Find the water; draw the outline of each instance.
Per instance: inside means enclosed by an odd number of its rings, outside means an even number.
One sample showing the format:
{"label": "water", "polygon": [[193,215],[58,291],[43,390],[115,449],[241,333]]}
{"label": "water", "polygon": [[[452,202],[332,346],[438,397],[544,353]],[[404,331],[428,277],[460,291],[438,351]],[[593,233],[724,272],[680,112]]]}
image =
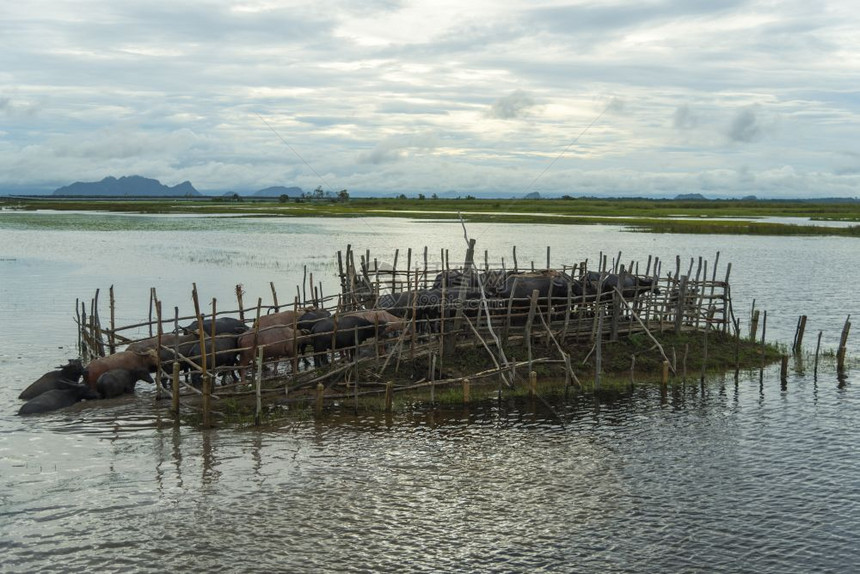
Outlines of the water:
{"label": "water", "polygon": [[[144,384],[133,397],[87,404],[37,417],[16,417],[17,394],[40,374],[75,354],[74,301],[115,286],[119,325],[147,319],[150,286],[169,307],[189,312],[192,281],[206,301],[216,296],[220,310],[235,300],[235,283],[243,283],[246,301],[271,300],[269,281],[275,281],[281,301],[291,300],[306,264],[329,293],[336,289],[334,253],[349,243],[391,263],[394,248],[421,250],[449,248],[453,260],[465,251],[460,225],[399,219],[245,219],[1,213],[0,222],[0,313],[7,325],[0,354],[0,546],[4,571],[348,571],[776,572],[850,571],[860,559],[852,534],[860,527],[857,411],[856,366],[840,381],[829,365],[814,379],[810,365],[793,365],[785,390],[781,388],[776,367],[767,369],[760,384],[758,372],[669,389],[637,388],[629,393],[553,402],[563,425],[539,403],[504,401],[445,411],[418,406],[394,418],[335,415],[321,421],[299,419],[260,431],[224,428],[206,432],[174,427]],[[633,234],[614,226],[470,225],[479,247],[507,260],[515,244],[521,267],[532,258],[542,267],[550,244],[554,263],[596,260],[599,251],[644,262],[649,254],[671,261],[721,252],[719,278],[730,260],[735,310],[745,323],[751,301],[768,311],[768,337],[791,343],[798,314],[808,313],[807,346],[822,329],[824,346],[835,347],[845,317],[859,310],[850,280],[858,260],[855,240],[835,238],[778,238]]]}

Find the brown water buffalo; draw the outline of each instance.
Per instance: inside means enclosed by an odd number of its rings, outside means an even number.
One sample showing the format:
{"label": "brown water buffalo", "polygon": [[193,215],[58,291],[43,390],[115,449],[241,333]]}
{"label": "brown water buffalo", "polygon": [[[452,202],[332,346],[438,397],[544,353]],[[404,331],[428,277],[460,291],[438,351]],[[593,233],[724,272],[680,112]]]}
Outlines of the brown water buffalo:
{"label": "brown water buffalo", "polygon": [[[261,329],[256,334],[257,349],[263,348],[263,359],[277,359],[285,357],[290,358],[296,355],[296,340],[295,331],[287,325],[272,325]],[[241,381],[245,382],[246,372],[246,367],[250,366],[254,360],[254,348],[255,333],[250,331],[240,336],[237,343],[238,348],[240,348],[238,364],[240,368]],[[274,371],[277,375],[277,365]]]}
{"label": "brown water buffalo", "polygon": [[301,316],[310,311],[316,310],[315,307],[302,308],[297,311],[293,310],[288,310],[260,316],[259,321],[255,321],[254,327],[258,326],[261,329],[275,325],[283,325],[292,327],[295,321],[297,323]]}
{"label": "brown water buffalo", "polygon": [[[198,334],[181,334],[167,333],[162,334],[161,343],[162,347],[159,352],[163,368],[167,370],[173,366],[167,364],[174,358],[174,354],[173,350],[175,346],[179,347],[179,352],[184,355],[192,343],[200,341]],[[152,337],[129,344],[125,350],[140,354],[150,350],[156,350],[158,343],[158,337]]]}
{"label": "brown water buffalo", "polygon": [[367,310],[353,311],[344,314],[341,316],[359,317],[375,324],[385,325],[385,329],[380,332],[383,334],[390,335],[396,332],[404,330],[408,326],[408,322],[402,318],[394,315],[386,310],[380,309]]}
{"label": "brown water buffalo", "polygon": [[79,359],[70,359],[67,365],[60,367],[56,370],[45,373],[38,379],[30,385],[19,395],[19,399],[28,400],[33,398],[49,390],[65,387],[61,382],[70,382],[75,383],[79,380],[83,373],[83,367]]}
{"label": "brown water buffalo", "polygon": [[114,354],[92,360],[84,369],[84,383],[88,385],[91,389],[95,391],[97,382],[100,376],[109,370],[119,368],[131,370],[138,368],[143,368],[151,371],[155,369],[158,355],[154,349],[150,349],[141,353],[137,353],[132,351],[121,351]]}

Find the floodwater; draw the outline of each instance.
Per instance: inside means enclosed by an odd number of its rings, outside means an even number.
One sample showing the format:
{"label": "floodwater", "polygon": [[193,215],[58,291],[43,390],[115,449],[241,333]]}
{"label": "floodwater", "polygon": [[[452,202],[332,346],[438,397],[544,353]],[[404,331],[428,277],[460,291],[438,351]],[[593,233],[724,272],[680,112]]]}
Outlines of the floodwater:
{"label": "floodwater", "polygon": [[[860,559],[854,536],[860,526],[860,438],[857,363],[853,357],[846,375],[838,378],[829,359],[814,377],[811,364],[794,361],[786,386],[779,385],[778,366],[733,377],[671,386],[665,393],[643,385],[627,393],[553,400],[554,415],[540,403],[503,400],[447,411],[419,405],[393,418],[331,415],[318,421],[308,416],[263,431],[225,428],[205,432],[174,426],[146,384],[133,397],[90,403],[36,417],[17,417],[18,393],[37,377],[75,354],[74,299],[89,301],[98,287],[104,310],[109,286],[115,286],[118,325],[146,321],[152,286],[166,307],[189,315],[194,281],[205,307],[216,297],[218,309],[235,308],[235,284],[242,283],[247,301],[271,302],[270,281],[275,283],[281,302],[291,302],[306,266],[327,294],[336,292],[336,251],[350,245],[390,265],[399,247],[399,268],[411,246],[414,266],[427,245],[432,261],[449,248],[452,264],[466,252],[462,226],[454,223],[384,219],[224,218],[4,212],[0,214],[0,314],[6,324],[0,354],[0,546],[3,572],[102,571],[469,572],[824,572],[853,570]],[[730,261],[735,312],[746,329],[751,302],[768,311],[767,338],[791,344],[798,315],[809,315],[805,345],[813,350],[819,330],[824,348],[836,347],[845,318],[860,311],[852,283],[860,253],[855,239],[641,234],[610,226],[475,224],[468,226],[483,261],[483,248],[510,265],[514,245],[520,266],[544,266],[549,244],[553,266],[597,259],[600,252],[627,262],[659,255],[667,272],[680,255],[684,272],[691,258],[720,256],[719,278]],[[848,350],[856,358],[856,328]]]}

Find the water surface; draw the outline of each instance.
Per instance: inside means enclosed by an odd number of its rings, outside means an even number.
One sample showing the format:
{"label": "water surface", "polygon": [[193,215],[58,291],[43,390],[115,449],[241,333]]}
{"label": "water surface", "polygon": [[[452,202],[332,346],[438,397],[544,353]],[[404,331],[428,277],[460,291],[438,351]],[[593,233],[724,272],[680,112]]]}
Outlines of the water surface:
{"label": "water surface", "polygon": [[[775,369],[712,380],[705,385],[675,383],[666,393],[645,384],[626,393],[553,400],[557,418],[538,402],[493,401],[464,409],[442,410],[416,404],[394,417],[355,415],[345,408],[318,421],[306,416],[263,430],[222,428],[207,432],[173,425],[147,385],[133,397],[86,404],[38,417],[16,417],[17,393],[40,374],[75,354],[74,303],[114,284],[119,324],[146,320],[151,286],[169,309],[191,310],[191,282],[221,309],[235,302],[235,284],[242,283],[246,301],[271,301],[270,280],[283,300],[291,300],[307,266],[328,293],[337,290],[335,252],[349,244],[390,264],[398,247],[400,267],[410,246],[419,260],[426,244],[433,259],[448,248],[453,262],[465,252],[460,224],[389,219],[189,218],[79,214],[43,214],[25,219],[3,212],[0,221],[0,313],[8,326],[0,352],[0,540],[4,571],[347,571],[793,572],[850,571],[860,560],[852,535],[860,528],[856,366],[841,379],[825,364],[815,378],[810,365],[794,362],[784,389]],[[849,276],[858,262],[856,239],[632,234],[619,227],[479,224],[468,228],[480,251],[509,262],[515,245],[520,265],[545,265],[548,244],[554,266],[622,251],[622,261],[658,256],[674,271],[674,258],[720,257],[719,278],[730,261],[735,310],[745,323],[751,301],[768,311],[768,337],[791,343],[798,314],[809,314],[807,347],[821,329],[825,346],[835,347],[845,317],[859,311]]]}

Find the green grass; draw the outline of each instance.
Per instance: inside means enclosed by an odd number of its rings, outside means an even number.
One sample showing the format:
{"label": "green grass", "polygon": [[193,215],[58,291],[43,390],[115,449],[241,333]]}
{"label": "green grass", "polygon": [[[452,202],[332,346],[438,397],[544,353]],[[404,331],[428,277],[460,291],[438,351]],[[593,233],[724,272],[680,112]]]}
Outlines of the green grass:
{"label": "green grass", "polygon": [[[847,203],[784,201],[693,201],[626,199],[591,199],[587,198],[531,200],[471,199],[352,199],[346,202],[303,203],[253,200],[238,202],[164,199],[160,200],[88,200],[48,198],[43,199],[0,199],[0,206],[24,210],[42,209],[157,214],[193,213],[202,215],[229,214],[238,216],[335,217],[408,217],[418,219],[458,219],[460,212],[465,220],[472,222],[578,224],[602,224],[623,225],[637,231],[661,233],[732,234],[753,235],[822,235],[860,237],[860,203]],[[858,222],[850,227],[827,227],[815,225],[797,225],[745,220],[767,216],[806,217],[816,220]]]}

